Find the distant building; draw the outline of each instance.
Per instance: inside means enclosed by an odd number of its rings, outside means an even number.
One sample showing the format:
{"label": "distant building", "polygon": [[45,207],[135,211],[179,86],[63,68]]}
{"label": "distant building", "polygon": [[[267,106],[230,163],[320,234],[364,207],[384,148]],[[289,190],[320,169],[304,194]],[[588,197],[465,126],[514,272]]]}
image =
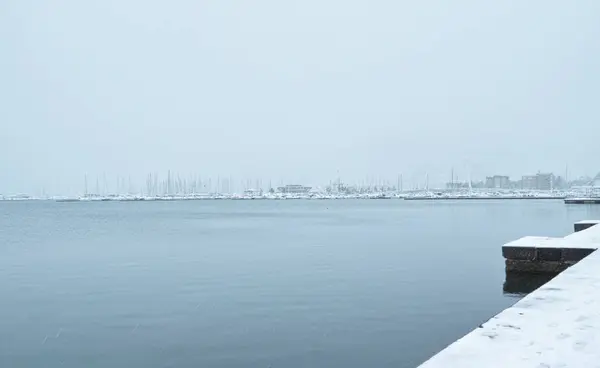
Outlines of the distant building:
{"label": "distant building", "polygon": [[303,193],[307,193],[313,188],[309,187],[300,185],[287,185],[282,187],[278,187],[278,191],[282,193],[298,194]]}
{"label": "distant building", "polygon": [[486,188],[505,189],[510,188],[511,184],[510,179],[508,176],[495,175],[490,177],[486,177]]}
{"label": "distant building", "polygon": [[537,179],[537,188],[535,189],[542,190],[549,190],[553,189],[554,181],[554,174],[550,173],[539,173],[536,175]]}
{"label": "distant building", "polygon": [[522,189],[541,190],[550,190],[554,188],[554,183],[555,179],[554,174],[550,173],[539,173],[535,175],[522,176],[521,185]]}
{"label": "distant building", "polygon": [[536,175],[526,175],[528,176],[523,176],[521,180],[521,189],[537,189],[537,179]]}

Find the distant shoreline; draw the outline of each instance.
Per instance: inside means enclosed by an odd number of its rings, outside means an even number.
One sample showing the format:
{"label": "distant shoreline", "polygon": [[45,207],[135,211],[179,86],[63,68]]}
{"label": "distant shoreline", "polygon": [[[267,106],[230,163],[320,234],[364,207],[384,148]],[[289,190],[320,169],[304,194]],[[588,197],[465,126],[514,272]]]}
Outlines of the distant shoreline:
{"label": "distant shoreline", "polygon": [[483,196],[441,196],[437,197],[421,196],[387,196],[383,197],[367,196],[333,196],[329,197],[325,196],[316,196],[314,197],[196,197],[192,198],[178,197],[146,198],[142,197],[138,198],[107,198],[97,199],[75,198],[52,198],[46,199],[42,198],[18,199],[0,199],[0,202],[29,202],[40,201],[45,202],[68,203],[110,202],[161,202],[184,201],[276,201],[299,200],[317,201],[322,200],[385,200],[428,201],[475,201],[479,200],[484,201],[519,200],[564,200],[569,198],[565,196],[491,196],[487,197]]}
{"label": "distant shoreline", "polygon": [[413,200],[426,201],[449,200],[563,200],[567,197],[563,196],[541,196],[537,197],[529,196],[518,197],[520,196],[502,197],[500,196],[498,197],[445,197],[439,196],[441,197],[407,197],[403,200],[408,200],[415,201]]}

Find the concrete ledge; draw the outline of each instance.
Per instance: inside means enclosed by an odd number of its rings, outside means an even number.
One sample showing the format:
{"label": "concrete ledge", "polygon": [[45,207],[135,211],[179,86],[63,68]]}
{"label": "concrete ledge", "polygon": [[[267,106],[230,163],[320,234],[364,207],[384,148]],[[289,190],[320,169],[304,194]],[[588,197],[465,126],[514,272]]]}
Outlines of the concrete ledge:
{"label": "concrete ledge", "polygon": [[515,260],[532,261],[536,259],[537,252],[535,247],[527,247],[507,246],[503,246],[502,251],[503,257],[506,259]]}
{"label": "concrete ledge", "polygon": [[502,254],[506,261],[506,272],[513,272],[536,273],[556,273],[564,271],[566,268],[581,260],[593,252],[596,248],[594,243],[587,243],[575,237],[556,238],[527,236],[506,244],[502,248]]}
{"label": "concrete ledge", "polygon": [[[502,251],[505,256],[507,268],[533,269],[537,279],[525,288],[527,292],[543,283],[546,277],[550,280],[510,307],[498,314],[421,365],[420,368],[442,368],[455,367],[468,368],[575,367],[600,367],[600,276],[600,252],[593,251],[600,246],[600,226],[593,226],[564,238],[527,237],[507,244]],[[521,283],[527,273],[508,273],[504,288],[505,293],[522,292]],[[552,279],[553,272],[558,272],[572,264],[571,266]],[[561,260],[556,261],[558,252]]]}
{"label": "concrete ledge", "polygon": [[566,262],[576,262],[586,257],[596,250],[592,248],[564,248],[566,249],[562,249],[562,260]]}
{"label": "concrete ledge", "polygon": [[536,248],[537,254],[537,260],[542,261],[553,261],[558,262],[562,260],[562,255],[563,249],[561,248]]}
{"label": "concrete ledge", "polygon": [[585,220],[581,221],[574,223],[574,231],[577,232],[587,229],[600,223],[600,220]]}

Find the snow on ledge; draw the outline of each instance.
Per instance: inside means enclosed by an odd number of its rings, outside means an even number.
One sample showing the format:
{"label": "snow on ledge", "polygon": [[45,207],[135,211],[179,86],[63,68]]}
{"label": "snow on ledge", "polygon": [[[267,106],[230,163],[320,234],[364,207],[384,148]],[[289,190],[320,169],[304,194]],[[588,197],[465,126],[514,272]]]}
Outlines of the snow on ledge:
{"label": "snow on ledge", "polygon": [[[600,367],[600,252],[594,252],[509,308],[498,314],[421,365],[420,368],[446,368],[450,367],[471,368],[493,367],[503,368],[534,367],[538,368],[571,367]],[[525,244],[540,240],[548,242],[543,246],[565,244],[574,247],[598,248],[600,244],[600,226],[595,226],[564,238],[552,238],[530,237],[519,239],[517,244]]]}
{"label": "snow on ledge", "polygon": [[511,247],[540,248],[570,248],[565,241],[565,238],[541,237],[537,236],[526,236],[519,239],[505,244],[504,247]]}

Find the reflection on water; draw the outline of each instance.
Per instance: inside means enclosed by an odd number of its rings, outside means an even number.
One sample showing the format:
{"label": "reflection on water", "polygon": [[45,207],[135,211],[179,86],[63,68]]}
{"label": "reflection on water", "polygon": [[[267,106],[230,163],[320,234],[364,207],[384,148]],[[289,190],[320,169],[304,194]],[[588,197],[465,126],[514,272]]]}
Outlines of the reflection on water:
{"label": "reflection on water", "polygon": [[503,287],[503,293],[507,295],[512,295],[520,297],[527,295],[540,287],[555,277],[557,274],[550,273],[544,274],[516,273],[514,272],[507,272],[505,281]]}

